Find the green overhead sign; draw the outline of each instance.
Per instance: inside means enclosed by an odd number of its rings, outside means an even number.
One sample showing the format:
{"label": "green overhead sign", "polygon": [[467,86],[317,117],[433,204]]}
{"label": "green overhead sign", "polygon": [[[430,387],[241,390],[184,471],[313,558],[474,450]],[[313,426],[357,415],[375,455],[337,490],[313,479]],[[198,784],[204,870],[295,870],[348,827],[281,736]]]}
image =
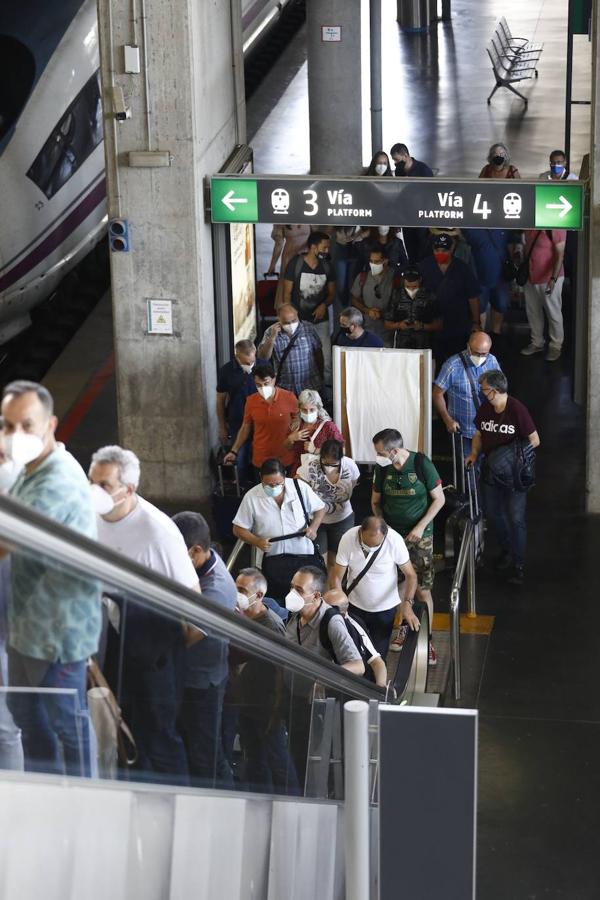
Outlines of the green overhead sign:
{"label": "green overhead sign", "polygon": [[210,178],[211,216],[213,223],[261,223],[325,225],[382,225],[412,227],[445,227],[525,230],[530,229],[578,229],[582,227],[584,197],[582,184],[574,181],[543,181],[476,179],[411,178],[367,177],[343,178],[311,176],[260,175],[231,177],[218,175]]}

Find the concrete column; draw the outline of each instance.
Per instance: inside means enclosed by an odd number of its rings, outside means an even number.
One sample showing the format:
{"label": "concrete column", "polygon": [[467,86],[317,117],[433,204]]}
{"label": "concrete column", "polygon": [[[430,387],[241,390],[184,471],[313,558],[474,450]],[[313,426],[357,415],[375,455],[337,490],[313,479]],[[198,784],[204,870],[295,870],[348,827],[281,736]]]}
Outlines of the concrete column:
{"label": "concrete column", "polygon": [[[361,0],[310,0],[307,4],[308,79],[310,134],[310,158],[311,172],[315,174],[356,174],[361,172],[362,166],[361,24]],[[341,40],[323,40],[323,26],[341,27]]]}
{"label": "concrete column", "polygon": [[586,507],[589,513],[600,513],[600,5],[596,2],[593,6],[592,53],[593,72],[592,83],[592,114],[590,160],[590,210],[589,275],[588,382],[586,440],[586,486],[587,490]]}
{"label": "concrete column", "polygon": [[[111,253],[120,442],[141,457],[143,493],[156,501],[189,505],[198,502],[210,492],[208,455],[217,433],[215,410],[215,342],[211,228],[205,223],[203,177],[218,171],[236,143],[245,141],[245,132],[240,0],[141,0],[118,4],[108,0],[98,0],[109,216],[128,219],[130,252]],[[148,334],[147,304],[149,298],[173,301],[173,336]],[[155,168],[129,167],[128,152],[152,149],[171,152],[171,166]],[[141,74],[124,74],[123,44],[140,46]],[[121,87],[131,118],[116,124],[113,86]]]}

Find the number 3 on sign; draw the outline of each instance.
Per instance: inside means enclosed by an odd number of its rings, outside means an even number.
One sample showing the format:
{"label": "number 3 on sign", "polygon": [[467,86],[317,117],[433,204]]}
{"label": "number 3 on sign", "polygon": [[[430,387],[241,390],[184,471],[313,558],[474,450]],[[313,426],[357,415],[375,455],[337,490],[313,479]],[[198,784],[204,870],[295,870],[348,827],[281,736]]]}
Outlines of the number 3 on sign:
{"label": "number 3 on sign", "polygon": [[481,196],[482,196],[479,192],[476,197],[473,209],[473,213],[477,214],[482,216],[485,221],[490,214],[491,214],[491,210],[486,200],[481,205]]}
{"label": "number 3 on sign", "polygon": [[316,191],[312,190],[304,190],[303,194],[306,198],[305,204],[306,202],[305,216],[315,216],[318,212],[318,207],[317,202],[318,196]]}

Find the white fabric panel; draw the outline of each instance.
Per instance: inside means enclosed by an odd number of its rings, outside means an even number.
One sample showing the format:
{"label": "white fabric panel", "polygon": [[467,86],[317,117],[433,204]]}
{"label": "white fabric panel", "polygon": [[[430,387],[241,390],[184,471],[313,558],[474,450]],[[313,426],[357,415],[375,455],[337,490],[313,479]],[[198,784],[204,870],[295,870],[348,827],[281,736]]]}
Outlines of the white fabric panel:
{"label": "white fabric panel", "polygon": [[111,790],[93,790],[40,783],[20,784],[8,780],[0,783],[0,896],[22,900],[107,900],[128,900],[126,892],[126,877],[131,797],[129,793]]}
{"label": "white fabric panel", "polygon": [[405,448],[418,450],[421,401],[420,390],[420,353],[403,351],[374,352],[369,350],[353,349],[344,354],[346,378],[346,407],[351,443],[351,457],[358,462],[375,462],[375,455],[371,439],[375,433],[386,427],[396,428],[403,434]]}
{"label": "white fabric panel", "polygon": [[336,896],[336,844],[343,839],[339,825],[339,808],[335,805],[326,805],[274,801],[271,835],[271,853],[268,900],[335,900]]}

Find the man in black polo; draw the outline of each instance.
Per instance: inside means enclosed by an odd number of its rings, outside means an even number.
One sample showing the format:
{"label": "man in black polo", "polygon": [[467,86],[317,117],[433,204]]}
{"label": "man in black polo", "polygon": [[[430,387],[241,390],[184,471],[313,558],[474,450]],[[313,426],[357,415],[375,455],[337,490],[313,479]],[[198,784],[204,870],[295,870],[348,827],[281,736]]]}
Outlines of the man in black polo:
{"label": "man in black polo", "polygon": [[[217,413],[219,424],[219,439],[224,446],[230,447],[242,424],[246,398],[257,391],[253,374],[253,370],[256,359],[256,348],[251,340],[241,340],[236,343],[234,359],[222,366],[218,373],[217,390]],[[238,451],[237,462],[240,479],[245,479],[250,462],[250,441],[248,441]]]}
{"label": "man in black polo", "polygon": [[432,253],[420,262],[418,268],[422,276],[424,288],[432,292],[436,299],[436,312],[434,318],[442,318],[442,328],[437,334],[434,344],[434,354],[438,367],[450,356],[462,351],[471,332],[480,329],[479,293],[480,287],[473,273],[467,264],[454,256],[455,242],[449,234],[439,234],[434,237]]}
{"label": "man in black polo", "polygon": [[[433,177],[433,172],[427,164],[414,158],[410,154],[407,146],[403,143],[397,143],[392,146],[390,154],[395,165],[395,177]],[[411,263],[416,263],[423,257],[427,234],[426,228],[403,228],[403,238],[408,258]]]}

